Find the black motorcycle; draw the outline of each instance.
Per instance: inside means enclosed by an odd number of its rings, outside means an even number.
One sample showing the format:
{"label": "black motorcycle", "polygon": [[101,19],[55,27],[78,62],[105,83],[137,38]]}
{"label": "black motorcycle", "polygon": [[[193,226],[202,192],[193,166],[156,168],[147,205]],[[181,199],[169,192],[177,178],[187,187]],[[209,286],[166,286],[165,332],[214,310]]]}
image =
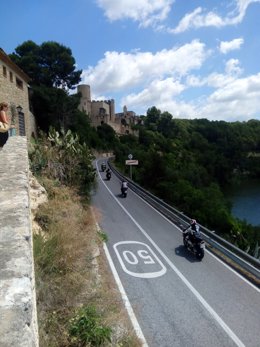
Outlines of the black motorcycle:
{"label": "black motorcycle", "polygon": [[204,256],[205,252],[205,241],[199,236],[192,235],[188,232],[184,232],[183,230],[183,243],[185,247],[186,248],[192,252],[198,260],[202,260]]}
{"label": "black motorcycle", "polygon": [[121,190],[122,195],[125,199],[127,196],[128,187],[122,187]]}
{"label": "black motorcycle", "polygon": [[109,180],[111,179],[111,172],[109,171],[107,172],[106,173],[106,179]]}
{"label": "black motorcycle", "polygon": [[102,163],[101,165],[101,169],[103,173],[106,169],[106,164]]}

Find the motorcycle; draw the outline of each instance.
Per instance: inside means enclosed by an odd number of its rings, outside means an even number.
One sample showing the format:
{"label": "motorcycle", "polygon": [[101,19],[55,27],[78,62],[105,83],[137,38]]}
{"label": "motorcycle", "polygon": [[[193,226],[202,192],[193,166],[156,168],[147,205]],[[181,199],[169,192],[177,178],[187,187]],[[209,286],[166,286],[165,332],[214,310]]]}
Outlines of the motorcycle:
{"label": "motorcycle", "polygon": [[106,179],[109,180],[111,179],[111,172],[110,171],[106,173]]}
{"label": "motorcycle", "polygon": [[127,192],[128,188],[126,187],[122,187],[121,190],[122,195],[125,199],[127,196]]}
{"label": "motorcycle", "polygon": [[201,237],[197,236],[191,235],[188,233],[183,231],[183,243],[185,247],[186,248],[193,253],[198,260],[202,260],[204,256],[205,252],[205,242]]}
{"label": "motorcycle", "polygon": [[106,169],[106,164],[102,163],[101,168],[101,169],[103,173]]}

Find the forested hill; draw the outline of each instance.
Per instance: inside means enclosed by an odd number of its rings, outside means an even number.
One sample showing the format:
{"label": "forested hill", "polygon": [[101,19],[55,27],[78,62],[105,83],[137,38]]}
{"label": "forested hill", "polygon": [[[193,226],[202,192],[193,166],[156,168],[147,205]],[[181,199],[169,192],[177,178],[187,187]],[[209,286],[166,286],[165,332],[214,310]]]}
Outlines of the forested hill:
{"label": "forested hill", "polygon": [[139,138],[131,136],[123,136],[115,149],[117,163],[123,170],[127,170],[124,164],[130,152],[134,158],[139,160],[139,166],[133,170],[133,179],[137,182],[186,214],[197,219],[203,225],[214,230],[243,249],[256,256],[259,254],[260,234],[260,228],[250,226],[246,222],[238,220],[231,215],[231,207],[225,197],[225,188],[249,177],[260,178],[260,120],[251,120],[247,122],[236,122],[230,123],[222,121],[211,121],[204,119],[189,120],[185,119],[175,119],[167,112],[162,113],[155,106],[147,111],[147,116],[143,117],[143,125],[138,126],[139,130]]}

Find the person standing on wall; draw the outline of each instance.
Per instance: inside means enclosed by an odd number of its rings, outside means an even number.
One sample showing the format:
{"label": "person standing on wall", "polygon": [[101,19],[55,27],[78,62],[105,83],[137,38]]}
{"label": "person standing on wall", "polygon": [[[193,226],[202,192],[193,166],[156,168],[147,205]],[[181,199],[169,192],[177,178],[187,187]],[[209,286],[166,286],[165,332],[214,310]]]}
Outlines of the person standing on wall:
{"label": "person standing on wall", "polygon": [[[7,116],[8,104],[4,102],[0,103],[0,122],[2,122],[8,125],[9,125],[8,117]],[[9,136],[8,131],[4,132],[0,132],[0,149],[2,148],[7,141]]]}

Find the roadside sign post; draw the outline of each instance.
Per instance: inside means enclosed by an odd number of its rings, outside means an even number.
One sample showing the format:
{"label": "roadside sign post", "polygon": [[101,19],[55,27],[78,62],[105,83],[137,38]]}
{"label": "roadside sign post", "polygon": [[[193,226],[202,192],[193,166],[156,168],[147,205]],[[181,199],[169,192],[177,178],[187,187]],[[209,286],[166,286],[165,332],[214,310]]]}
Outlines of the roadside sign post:
{"label": "roadside sign post", "polygon": [[132,181],[132,166],[134,165],[138,165],[138,160],[133,160],[132,157],[133,159],[133,155],[131,154],[128,155],[129,160],[127,160],[126,159],[125,164],[130,166],[130,178]]}
{"label": "roadside sign post", "polygon": [[[132,165],[130,165],[130,178],[132,181]],[[132,154],[129,154],[128,157],[129,160],[132,160],[133,156]]]}

